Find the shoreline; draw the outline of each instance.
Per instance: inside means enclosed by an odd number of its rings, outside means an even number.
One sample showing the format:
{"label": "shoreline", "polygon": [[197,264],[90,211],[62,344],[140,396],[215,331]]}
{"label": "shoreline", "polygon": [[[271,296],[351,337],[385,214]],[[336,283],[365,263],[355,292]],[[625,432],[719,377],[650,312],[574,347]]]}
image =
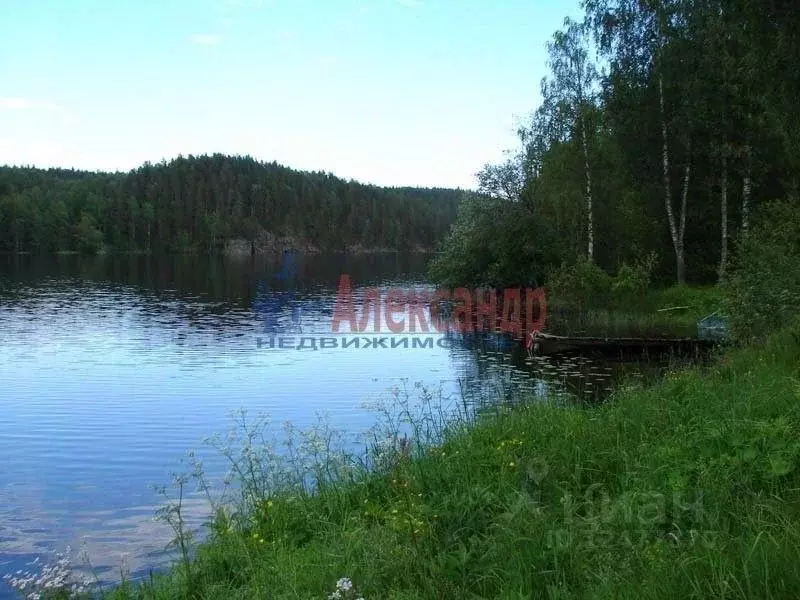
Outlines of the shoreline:
{"label": "shoreline", "polygon": [[[370,472],[353,472],[343,479],[328,481],[314,494],[295,487],[257,497],[241,520],[220,512],[206,542],[198,546],[194,557],[147,582],[116,587],[108,598],[183,597],[192,590],[206,597],[263,597],[267,582],[275,597],[325,597],[344,576],[366,597],[425,597],[470,593],[494,598],[513,588],[535,597],[545,597],[554,586],[566,594],[586,594],[600,586],[602,598],[641,593],[654,598],[689,597],[697,585],[711,585],[706,570],[716,564],[731,581],[749,577],[754,590],[778,592],[777,581],[800,587],[800,575],[762,570],[738,559],[734,549],[744,544],[760,550],[765,566],[783,555],[788,566],[800,553],[800,522],[784,502],[758,500],[768,488],[777,498],[796,499],[800,470],[794,466],[800,453],[794,433],[800,428],[800,416],[786,411],[797,402],[792,380],[800,369],[799,326],[773,334],[764,348],[746,347],[727,350],[711,366],[670,373],[652,386],[628,384],[617,390],[611,403],[593,408],[519,403],[446,428],[441,442],[426,447],[397,436],[381,453],[389,461]],[[737,456],[740,437],[754,453],[723,468],[718,460]],[[769,540],[761,536],[765,526],[773,532]],[[242,565],[225,575],[224,565]],[[484,579],[489,571],[503,577]],[[596,572],[608,574],[599,583]],[[530,569],[540,574],[531,580]]]}
{"label": "shoreline", "polygon": [[[212,253],[194,250],[178,252],[155,252],[123,250],[109,250],[95,253],[83,253],[75,251],[33,252],[29,251],[11,252],[0,252],[0,256],[9,257],[21,256],[48,257],[76,256],[86,258],[91,258],[109,256],[143,256],[159,258],[165,258],[187,256],[202,257],[248,258],[253,255],[249,252],[227,252],[221,251]],[[421,248],[407,249],[377,248],[352,248],[341,250],[313,249],[300,249],[288,245],[265,250],[257,251],[254,256],[267,256],[280,254],[284,252],[295,252],[299,254],[318,255],[322,254],[341,255],[350,255],[354,256],[376,254],[436,254],[435,250]]]}

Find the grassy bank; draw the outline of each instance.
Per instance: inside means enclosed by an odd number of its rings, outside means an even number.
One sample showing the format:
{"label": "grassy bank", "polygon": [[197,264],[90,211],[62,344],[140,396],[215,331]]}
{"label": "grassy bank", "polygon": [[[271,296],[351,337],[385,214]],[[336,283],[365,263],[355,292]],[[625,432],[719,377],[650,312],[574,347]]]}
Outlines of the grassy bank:
{"label": "grassy bank", "polygon": [[402,446],[371,476],[356,468],[339,470],[339,484],[323,485],[318,494],[256,492],[247,519],[218,518],[208,543],[200,546],[193,561],[144,585],[124,585],[107,596],[111,598],[325,598],[344,576],[352,583],[340,582],[340,597],[391,598],[627,598],[800,598],[800,325],[773,335],[764,347],[734,350],[711,366],[673,374],[652,387],[623,386],[608,404],[592,409],[536,405],[499,409],[468,426],[453,426],[435,448],[414,448],[409,457]]}
{"label": "grassy bank", "polygon": [[697,321],[710,314],[721,309],[723,302],[723,290],[715,286],[673,286],[668,288],[648,290],[634,300],[615,302],[605,308],[587,308],[574,305],[555,295],[548,297],[548,331],[565,335],[646,336],[660,337],[683,336],[691,337],[697,335]]}

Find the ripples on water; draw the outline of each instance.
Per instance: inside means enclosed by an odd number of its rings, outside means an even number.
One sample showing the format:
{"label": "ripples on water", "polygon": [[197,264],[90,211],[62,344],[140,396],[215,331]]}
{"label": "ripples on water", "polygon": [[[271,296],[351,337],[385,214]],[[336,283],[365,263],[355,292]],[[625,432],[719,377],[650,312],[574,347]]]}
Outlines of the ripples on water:
{"label": "ripples on water", "polygon": [[[339,273],[351,273],[354,285],[423,289],[424,257],[308,257],[299,261],[297,280],[276,280],[280,259],[241,263],[195,259],[152,260],[147,258],[45,259],[0,256],[0,560],[0,574],[22,568],[37,555],[85,543],[95,567],[113,578],[125,553],[134,572],[163,565],[169,532],[152,518],[159,500],[149,486],[166,483],[188,449],[199,448],[204,437],[229,429],[229,413],[243,407],[254,413],[265,411],[278,423],[289,420],[300,427],[312,426],[319,411],[327,412],[331,425],[347,432],[354,444],[376,417],[362,408],[363,401],[385,395],[388,388],[402,382],[423,382],[426,386],[469,398],[500,397],[521,391],[540,393],[562,380],[567,391],[567,369],[590,371],[591,365],[574,362],[565,367],[546,360],[524,362],[524,357],[462,341],[449,348],[276,350],[258,348],[256,338],[264,335],[263,282],[272,294],[294,290],[294,298],[280,309],[279,324],[294,324],[299,313],[304,336],[329,333]],[[224,469],[220,456],[204,455],[209,472],[220,474]],[[204,506],[198,501],[191,512],[198,519],[204,516]]]}

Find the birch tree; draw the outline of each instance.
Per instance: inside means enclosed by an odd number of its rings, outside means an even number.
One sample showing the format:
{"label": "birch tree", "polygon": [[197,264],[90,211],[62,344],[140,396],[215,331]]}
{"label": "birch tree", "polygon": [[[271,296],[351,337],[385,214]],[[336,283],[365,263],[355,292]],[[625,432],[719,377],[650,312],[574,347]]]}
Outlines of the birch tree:
{"label": "birch tree", "polygon": [[[675,65],[676,57],[686,58],[687,53],[680,53],[681,30],[685,27],[686,13],[690,8],[688,0],[584,0],[583,4],[602,51],[610,60],[612,73],[622,74],[626,80],[644,87],[655,87],[661,142],[661,174],[665,211],[676,262],[676,274],[679,285],[685,283],[685,235],[688,199],[692,172],[692,125],[685,105],[689,94],[686,89],[692,78],[685,65]],[[673,205],[672,177],[673,159],[672,145],[676,139],[683,141],[684,161],[680,199],[680,212],[676,215]]]}
{"label": "birch tree", "polygon": [[590,262],[594,260],[594,216],[592,186],[592,172],[590,154],[588,115],[589,109],[596,100],[595,86],[597,81],[597,70],[589,58],[587,28],[567,18],[564,23],[564,29],[556,32],[547,46],[549,57],[548,64],[551,70],[551,80],[542,82],[542,93],[545,102],[560,108],[558,115],[568,120],[569,128],[578,137],[583,156],[585,187],[585,200],[587,244],[587,257]]}
{"label": "birch tree", "polygon": [[713,177],[719,185],[720,219],[720,251],[717,272],[720,280],[725,279],[729,258],[729,177],[734,168],[738,150],[744,143],[735,107],[741,100],[742,89],[737,77],[737,61],[732,50],[733,38],[732,27],[727,14],[728,0],[706,0],[695,7],[692,16],[689,35],[697,41],[700,57],[698,73],[695,77],[704,80],[704,85],[698,87],[697,114],[708,133],[709,145],[707,151],[711,170],[719,173]]}
{"label": "birch tree", "polygon": [[752,28],[741,11],[742,5],[728,0],[705,0],[693,8],[691,36],[699,41],[701,64],[696,77],[703,80],[701,113],[710,141],[708,152],[712,168],[718,171],[720,211],[720,254],[718,272],[720,280],[725,278],[729,262],[730,214],[730,192],[735,190],[738,178],[741,186],[741,214],[740,235],[745,236],[749,228],[750,201],[752,186],[752,144],[758,136],[759,120],[754,114],[767,112],[762,100],[765,82],[759,80],[759,67],[753,51]]}
{"label": "birch tree", "polygon": [[721,170],[721,179],[720,183],[721,189],[720,193],[721,201],[721,246],[719,272],[719,278],[723,280],[726,274],[728,259],[728,162],[728,151],[727,144],[724,144],[721,160],[722,165]]}
{"label": "birch tree", "polygon": [[742,180],[742,196],[741,219],[741,233],[743,237],[747,235],[749,228],[750,202],[752,185],[751,180],[752,165],[751,158],[751,152],[749,146],[746,146],[744,150],[744,159],[745,163],[744,172]]}

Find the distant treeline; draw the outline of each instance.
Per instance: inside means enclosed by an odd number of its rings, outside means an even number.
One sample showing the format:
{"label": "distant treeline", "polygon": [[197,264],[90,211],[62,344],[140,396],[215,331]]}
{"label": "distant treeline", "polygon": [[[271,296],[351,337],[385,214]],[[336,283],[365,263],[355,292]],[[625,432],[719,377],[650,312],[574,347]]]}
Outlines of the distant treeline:
{"label": "distant treeline", "polygon": [[451,189],[387,188],[346,181],[326,173],[301,171],[247,157],[215,155],[182,157],[158,164],[147,164],[129,173],[98,173],[61,169],[47,169],[0,166],[0,251],[13,252],[100,251],[217,252],[226,248],[230,240],[243,240],[257,247],[286,243],[323,250],[434,248],[453,222],[464,191]]}

